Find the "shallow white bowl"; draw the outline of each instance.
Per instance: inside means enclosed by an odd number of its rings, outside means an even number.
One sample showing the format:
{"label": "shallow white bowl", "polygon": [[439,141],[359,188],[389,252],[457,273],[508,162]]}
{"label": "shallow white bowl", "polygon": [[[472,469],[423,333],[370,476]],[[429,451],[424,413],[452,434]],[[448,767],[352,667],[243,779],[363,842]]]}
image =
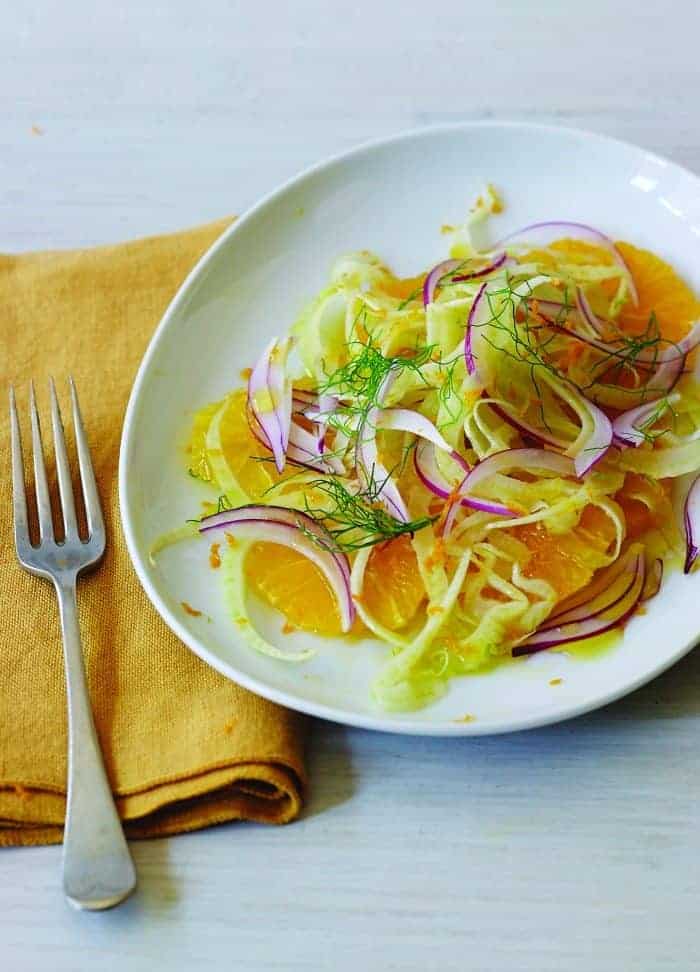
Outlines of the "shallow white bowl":
{"label": "shallow white bowl", "polygon": [[[146,555],[153,538],[199,514],[201,500],[211,495],[184,473],[182,449],[193,411],[239,384],[239,371],[252,362],[269,336],[286,331],[304,302],[324,286],[333,257],[354,249],[373,249],[402,276],[412,275],[444,257],[446,244],[439,227],[462,221],[473,198],[491,181],[503,191],[507,209],[491,223],[494,239],[526,223],[549,218],[580,220],[659,253],[700,290],[700,181],[689,172],[641,149],[585,132],[524,124],[476,123],[411,132],[365,146],[312,168],[267,197],[230,228],[193,269],[163,318],[139,370],[126,415],[120,463],[121,512],[129,550],[142,585],[166,623],[193,651],[223,674],[273,701],[329,719],[380,730],[451,735],[494,733],[536,726],[577,715],[616,699],[652,678],[689,651],[700,633],[700,573],[688,578],[672,572],[644,616],[634,617],[617,647],[595,658],[583,660],[560,652],[546,652],[485,674],[455,680],[442,700],[416,713],[386,714],[373,706],[368,686],[387,649],[375,642],[357,643],[318,639],[318,656],[304,664],[286,664],[258,655],[243,643],[225,612],[219,577],[207,567],[208,544],[193,541],[170,548],[151,566]],[[281,617],[270,614],[259,617],[272,638],[280,638]],[[180,606],[184,599],[204,612],[201,618],[188,617]],[[475,716],[472,722],[459,722],[466,713]]]}

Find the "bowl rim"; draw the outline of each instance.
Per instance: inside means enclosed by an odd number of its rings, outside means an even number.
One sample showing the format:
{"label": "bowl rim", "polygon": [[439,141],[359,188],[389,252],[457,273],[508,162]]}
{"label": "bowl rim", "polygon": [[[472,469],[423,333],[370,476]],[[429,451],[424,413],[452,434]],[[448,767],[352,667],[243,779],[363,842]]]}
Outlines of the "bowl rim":
{"label": "bowl rim", "polygon": [[409,735],[450,737],[497,735],[551,725],[589,713],[628,695],[669,669],[694,648],[697,639],[692,640],[650,669],[616,689],[601,692],[579,703],[564,702],[547,712],[512,718],[507,722],[425,722],[410,718],[391,718],[382,714],[360,713],[301,698],[276,688],[227,664],[189,631],[169,607],[147,573],[145,556],[137,541],[130,513],[132,498],[128,468],[133,445],[131,434],[135,423],[141,392],[148,379],[152,361],[171,322],[188,299],[190,290],[215,255],[228,245],[228,241],[264,209],[289,191],[334,166],[401,142],[479,129],[517,129],[574,136],[645,154],[647,158],[700,183],[700,178],[688,168],[631,142],[577,127],[515,120],[485,120],[421,126],[365,141],[348,150],[332,154],[293,175],[261,198],[230,224],[197,261],[180,285],[153,333],[135,376],[125,413],[120,443],[118,474],[119,514],[129,556],[139,581],[151,603],[172,632],[201,659],[224,676],[265,699],[296,711],[337,723],[376,731]]}

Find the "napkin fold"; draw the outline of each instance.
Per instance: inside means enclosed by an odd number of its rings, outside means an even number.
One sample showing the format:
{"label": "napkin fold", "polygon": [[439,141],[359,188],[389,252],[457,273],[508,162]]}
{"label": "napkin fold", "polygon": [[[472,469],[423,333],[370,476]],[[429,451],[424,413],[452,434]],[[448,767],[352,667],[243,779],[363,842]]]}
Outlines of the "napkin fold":
{"label": "napkin fold", "polygon": [[[67,405],[66,375],[76,379],[108,528],[108,549],[102,565],[79,581],[78,601],[91,700],[107,770],[128,837],[145,837],[172,834],[236,819],[282,823],[293,819],[300,809],[305,778],[302,718],[255,696],[213,671],[175,638],[148,602],[129,561],[118,516],[117,463],[123,415],[136,369],[155,326],[188,270],[231,221],[224,220],[186,232],[89,250],[0,256],[0,382],[6,402],[9,383],[14,383],[25,419],[29,378],[36,380],[41,414],[48,415],[47,376],[53,375]],[[0,409],[0,784],[0,846],[60,842],[65,811],[67,726],[63,664],[55,594],[50,584],[26,573],[17,564],[12,536],[9,431],[6,405]],[[27,422],[22,423],[26,465],[31,454]],[[45,446],[50,437],[44,421]]]}

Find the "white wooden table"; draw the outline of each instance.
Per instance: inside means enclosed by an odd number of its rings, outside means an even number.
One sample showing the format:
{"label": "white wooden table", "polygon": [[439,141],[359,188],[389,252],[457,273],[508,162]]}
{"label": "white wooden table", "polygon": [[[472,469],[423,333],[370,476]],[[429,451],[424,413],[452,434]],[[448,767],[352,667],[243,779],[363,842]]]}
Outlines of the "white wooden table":
{"label": "white wooden table", "polygon": [[[317,724],[310,754],[313,794],[303,820],[286,829],[235,825],[172,840],[134,844],[141,886],[133,900],[113,913],[73,914],[60,895],[60,847],[0,853],[0,968],[8,972],[201,968],[471,970],[478,972],[641,972],[697,969],[700,962],[700,783],[700,655],[696,655],[620,704],[569,724],[509,737],[459,741],[400,738]],[[700,171],[697,40],[700,22],[696,0],[663,5],[604,0],[389,2],[173,2],[95,4],[80,0],[5,5],[0,32],[0,251],[83,245],[174,229],[240,210],[305,164],[364,139],[424,123],[493,117],[524,118],[588,127],[633,140]]]}

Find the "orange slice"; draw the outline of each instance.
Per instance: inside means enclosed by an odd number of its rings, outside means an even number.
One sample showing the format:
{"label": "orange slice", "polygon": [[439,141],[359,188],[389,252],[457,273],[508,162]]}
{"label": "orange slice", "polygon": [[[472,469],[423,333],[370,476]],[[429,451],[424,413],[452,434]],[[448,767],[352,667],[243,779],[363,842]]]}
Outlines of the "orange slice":
{"label": "orange slice", "polygon": [[389,275],[382,279],[380,286],[383,292],[389,296],[402,300],[406,299],[415,293],[421,291],[425,277],[424,275],[408,278],[399,278]]}
{"label": "orange slice", "polygon": [[[246,578],[252,590],[268,604],[282,612],[292,627],[323,635],[337,635],[342,632],[335,595],[321,572],[306,558],[280,545],[262,542],[252,545],[246,558],[245,569]],[[362,598],[365,606],[382,624],[393,630],[403,627],[411,621],[425,597],[425,591],[419,574],[416,556],[407,536],[373,548],[367,567]]]}
{"label": "orange slice", "polygon": [[551,535],[542,523],[528,524],[513,528],[512,533],[529,548],[531,555],[523,570],[526,577],[536,577],[547,581],[555,588],[559,600],[566,598],[590,583],[594,573],[605,561],[604,555],[614,538],[614,528],[612,522],[597,506],[587,506],[577,528],[565,534]]}
{"label": "orange slice", "polygon": [[[626,527],[626,537],[631,540],[637,539],[652,529],[663,526],[670,513],[669,500],[670,488],[668,480],[653,484],[643,476],[633,473],[628,473],[625,478],[625,482],[622,489],[615,495],[615,499],[621,507],[625,515]],[[644,491],[648,493],[651,489],[658,495],[658,505],[657,509],[652,509],[634,495],[637,492]]]}
{"label": "orange slice", "polygon": [[373,550],[366,568],[362,597],[364,607],[382,624],[393,631],[402,628],[412,620],[426,596],[415,553],[407,536],[401,536],[391,541],[378,545]]}
{"label": "orange slice", "polygon": [[[231,393],[226,402],[207,406],[195,414],[189,446],[190,468],[194,474],[207,481],[214,480],[225,491],[229,486],[224,480],[233,478],[250,499],[258,499],[281,478],[276,470],[269,450],[254,437],[247,422],[246,407],[247,395],[243,388]],[[219,421],[219,431],[217,445],[207,448],[207,439],[212,421],[222,407],[226,407]],[[223,466],[224,473],[217,477],[217,468]]]}
{"label": "orange slice", "polygon": [[307,558],[286,547],[266,542],[259,542],[252,545],[247,554],[245,564],[245,575],[251,589],[269,605],[282,612],[292,627],[322,635],[341,635],[341,624],[335,595],[321,571]]}
{"label": "orange slice", "polygon": [[653,253],[624,242],[616,244],[629,268],[637,288],[639,297],[639,306],[635,307],[629,301],[620,314],[620,324],[627,331],[634,334],[643,333],[647,328],[652,311],[656,316],[662,336],[671,341],[677,341],[687,333],[690,327],[700,316],[700,301],[689,287],[667,263]]}

